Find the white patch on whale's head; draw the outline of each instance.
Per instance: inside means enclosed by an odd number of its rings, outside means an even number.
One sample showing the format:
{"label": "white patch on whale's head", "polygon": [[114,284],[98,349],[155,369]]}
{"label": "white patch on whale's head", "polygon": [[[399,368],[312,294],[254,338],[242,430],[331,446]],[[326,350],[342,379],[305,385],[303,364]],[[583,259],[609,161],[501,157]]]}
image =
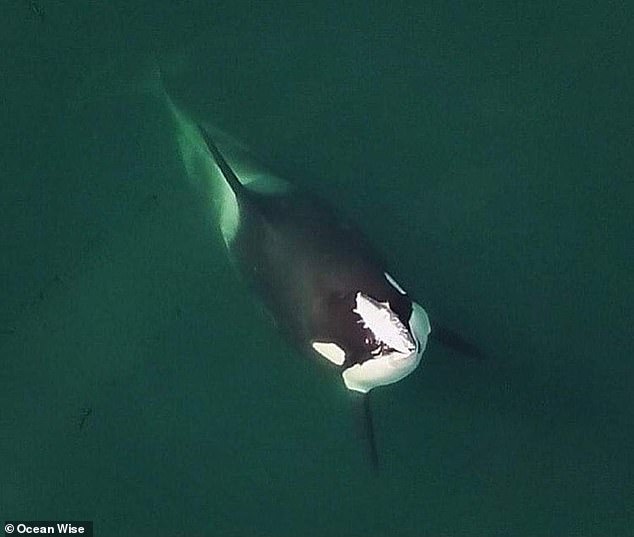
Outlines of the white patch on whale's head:
{"label": "white patch on whale's head", "polygon": [[380,345],[380,350],[375,357],[345,369],[342,375],[346,387],[351,390],[366,393],[375,387],[395,383],[410,374],[418,367],[427,343],[428,336],[431,330],[428,317],[424,309],[417,303],[412,303],[412,309],[407,328],[403,325],[387,303],[380,303],[358,292],[357,297],[357,307],[353,310],[360,315],[362,323],[372,331]]}
{"label": "white patch on whale's head", "polygon": [[312,344],[313,349],[321,355],[333,363],[337,365],[343,365],[345,358],[345,351],[335,343],[329,342],[321,342],[313,341]]}
{"label": "white patch on whale's head", "polygon": [[355,296],[356,306],[352,311],[360,316],[360,320],[356,322],[361,324],[372,333],[374,338],[382,347],[386,347],[395,351],[401,354],[410,354],[415,348],[415,343],[413,337],[387,302],[379,302],[371,297],[359,292]]}
{"label": "white patch on whale's head", "polygon": [[400,293],[404,295],[406,295],[406,291],[393,279],[389,273],[385,272],[384,274],[388,282]]}

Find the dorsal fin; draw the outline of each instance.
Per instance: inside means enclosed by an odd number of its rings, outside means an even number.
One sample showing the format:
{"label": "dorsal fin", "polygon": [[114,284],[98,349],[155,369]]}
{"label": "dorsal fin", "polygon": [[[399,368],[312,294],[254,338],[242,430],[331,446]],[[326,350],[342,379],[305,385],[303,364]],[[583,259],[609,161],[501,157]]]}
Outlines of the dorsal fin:
{"label": "dorsal fin", "polygon": [[244,192],[245,189],[239,179],[218,149],[211,137],[201,125],[197,125],[205,142],[216,163],[220,169],[225,179],[234,193],[237,195]]}

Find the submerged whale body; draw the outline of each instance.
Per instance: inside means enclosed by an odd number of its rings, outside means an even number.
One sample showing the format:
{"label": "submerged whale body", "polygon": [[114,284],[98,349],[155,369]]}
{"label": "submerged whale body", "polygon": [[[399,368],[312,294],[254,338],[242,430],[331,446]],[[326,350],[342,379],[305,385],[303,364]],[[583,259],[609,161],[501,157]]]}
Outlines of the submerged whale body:
{"label": "submerged whale body", "polygon": [[203,127],[200,134],[231,191],[223,197],[221,210],[222,234],[231,256],[243,275],[263,298],[276,323],[301,350],[326,360],[339,370],[348,389],[365,394],[375,387],[393,383],[412,373],[419,365],[430,331],[427,314],[391,276],[364,236],[352,225],[336,215],[332,209],[317,199],[279,179],[272,183],[270,177],[239,177]]}
{"label": "submerged whale body", "polygon": [[243,145],[213,127],[198,125],[174,103],[165,90],[161,91],[176,126],[176,139],[189,179],[197,189],[215,205],[221,233],[233,263],[263,300],[277,326],[302,353],[338,371],[359,413],[361,431],[370,449],[369,454],[374,469],[378,471],[378,460],[369,395],[372,389],[399,381],[414,371],[419,365],[430,334],[430,326],[427,314],[390,275],[386,266],[360,231],[321,201],[267,171]]}

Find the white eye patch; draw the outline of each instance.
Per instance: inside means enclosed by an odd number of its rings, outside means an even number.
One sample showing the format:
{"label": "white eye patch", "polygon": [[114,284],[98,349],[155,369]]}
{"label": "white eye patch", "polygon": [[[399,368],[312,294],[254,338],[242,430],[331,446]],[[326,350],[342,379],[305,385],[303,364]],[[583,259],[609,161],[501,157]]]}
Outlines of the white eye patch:
{"label": "white eye patch", "polygon": [[393,279],[389,273],[385,272],[384,274],[388,282],[400,293],[404,295],[406,295],[406,291]]}
{"label": "white eye patch", "polygon": [[333,363],[337,365],[343,365],[345,358],[345,352],[337,344],[330,342],[312,342],[312,346],[314,350],[327,359]]}

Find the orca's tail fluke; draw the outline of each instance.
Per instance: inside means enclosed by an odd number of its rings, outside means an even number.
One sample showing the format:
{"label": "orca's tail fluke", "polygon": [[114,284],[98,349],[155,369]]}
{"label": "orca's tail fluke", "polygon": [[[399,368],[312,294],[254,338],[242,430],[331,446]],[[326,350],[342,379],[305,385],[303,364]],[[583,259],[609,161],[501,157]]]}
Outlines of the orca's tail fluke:
{"label": "orca's tail fluke", "polygon": [[126,49],[119,54],[114,53],[106,60],[91,67],[86,67],[86,74],[78,82],[74,90],[70,92],[67,97],[65,113],[72,116],[77,116],[92,111],[95,103],[111,100],[118,100],[135,96],[142,96],[163,99],[165,92],[162,75],[177,76],[189,68],[189,64],[185,61],[182,54],[177,53],[167,54],[160,54],[155,50],[151,48],[135,51]]}

